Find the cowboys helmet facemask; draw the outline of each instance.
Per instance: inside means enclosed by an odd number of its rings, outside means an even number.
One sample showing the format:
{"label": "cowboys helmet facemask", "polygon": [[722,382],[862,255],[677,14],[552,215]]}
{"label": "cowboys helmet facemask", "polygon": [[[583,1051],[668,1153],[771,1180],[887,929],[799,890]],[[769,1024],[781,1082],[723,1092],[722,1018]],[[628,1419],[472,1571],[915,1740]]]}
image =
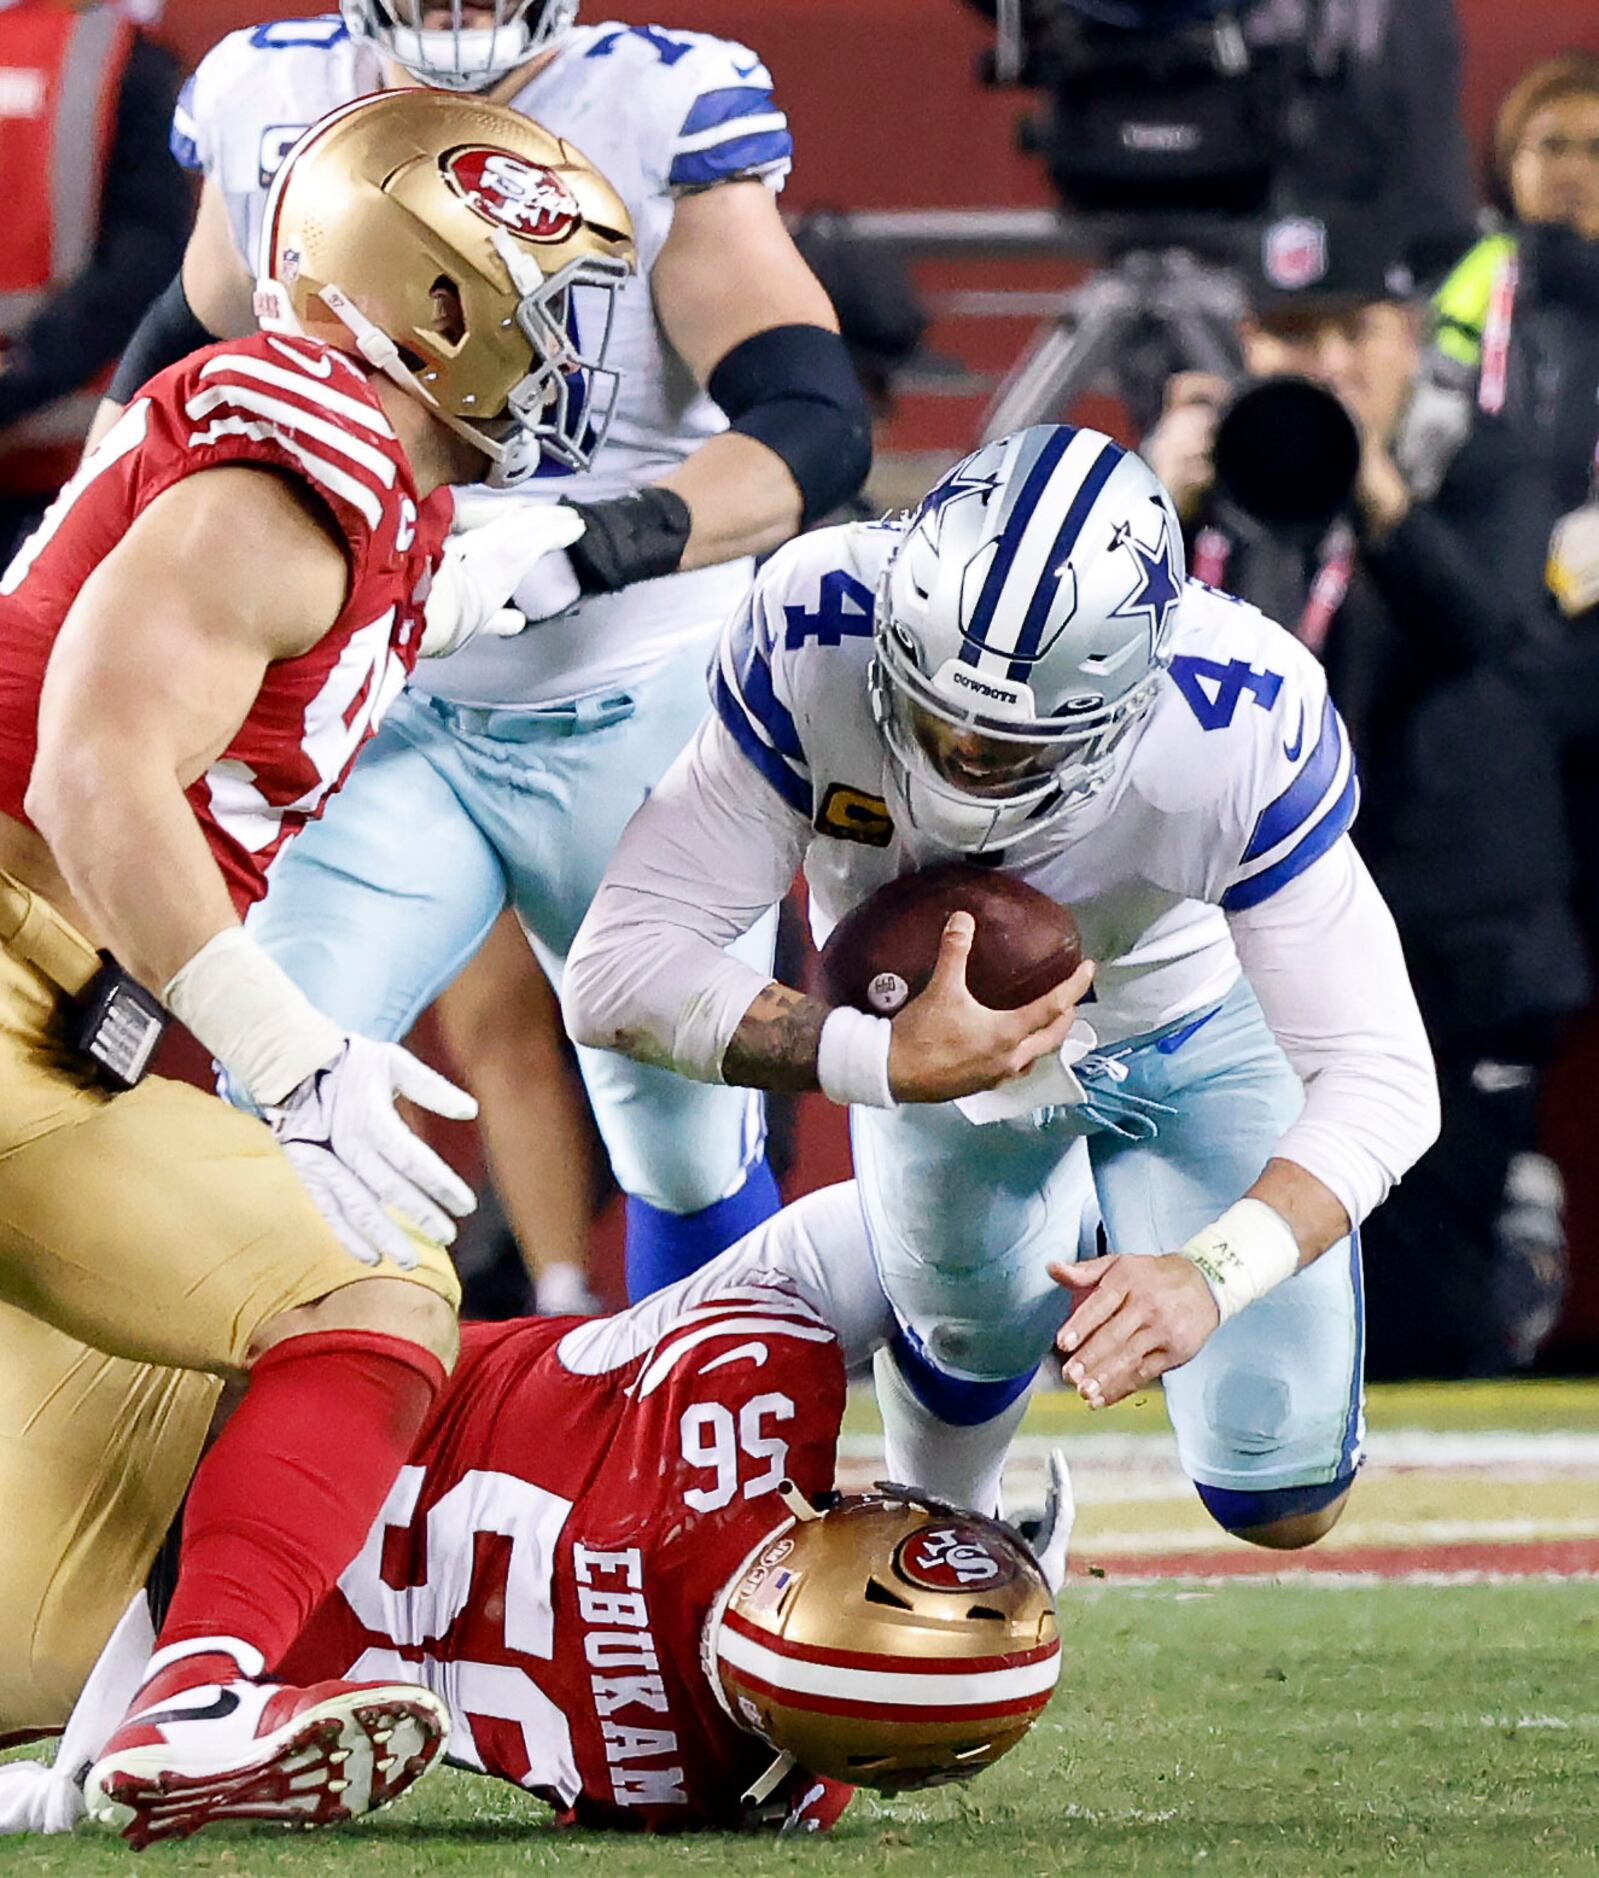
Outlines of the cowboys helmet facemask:
{"label": "cowboys helmet facemask", "polygon": [[889,803],[911,838],[953,852],[1026,854],[1107,781],[1124,738],[1148,708],[1169,657],[1185,570],[1179,521],[1164,487],[1141,460],[1097,431],[1038,425],[983,446],[956,465],[909,516],[876,595],[870,688],[874,716],[886,744]]}
{"label": "cowboys helmet facemask", "polygon": [[[341,14],[353,38],[373,45],[428,87],[472,93],[487,89],[541,51],[559,42],[574,24],[580,0],[488,0],[485,4],[468,6],[461,0],[446,0],[444,5],[417,0],[341,0]],[[448,25],[427,27],[422,22],[429,13],[447,11],[451,17]]]}

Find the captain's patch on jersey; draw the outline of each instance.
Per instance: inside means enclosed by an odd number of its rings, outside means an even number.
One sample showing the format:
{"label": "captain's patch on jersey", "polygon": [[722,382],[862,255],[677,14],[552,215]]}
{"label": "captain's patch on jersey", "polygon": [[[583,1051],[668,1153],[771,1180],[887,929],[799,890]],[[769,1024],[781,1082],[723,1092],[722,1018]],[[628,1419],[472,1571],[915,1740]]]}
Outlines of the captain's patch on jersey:
{"label": "captain's patch on jersey", "polygon": [[881,848],[889,847],[894,832],[886,801],[881,797],[835,782],[828,788],[816,813],[814,825],[820,833],[845,840]]}
{"label": "captain's patch on jersey", "polygon": [[567,238],[579,221],[580,207],[569,187],[553,169],[528,163],[505,151],[483,146],[460,146],[440,159],[445,178],[472,210],[487,221],[506,228],[525,239],[540,242],[558,242]]}

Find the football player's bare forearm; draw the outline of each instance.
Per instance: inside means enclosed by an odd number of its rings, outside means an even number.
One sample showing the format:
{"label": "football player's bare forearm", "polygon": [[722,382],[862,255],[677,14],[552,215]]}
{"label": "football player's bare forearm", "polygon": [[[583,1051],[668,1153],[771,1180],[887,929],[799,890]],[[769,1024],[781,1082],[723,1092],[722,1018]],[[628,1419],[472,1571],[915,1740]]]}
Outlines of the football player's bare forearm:
{"label": "football player's bare forearm", "polygon": [[89,745],[58,761],[40,761],[29,793],[28,811],[94,934],[138,980],[158,992],[211,937],[238,922],[226,884],[175,774],[141,769],[130,775],[125,753]]}
{"label": "football player's bare forearm", "polygon": [[680,565],[686,571],[771,551],[798,533],[802,517],[801,494],[790,470],[776,453],[754,438],[728,431],[707,441],[675,471],[659,480],[687,503],[693,526]]}
{"label": "football player's bare forearm", "polygon": [[1349,1235],[1352,1223],[1342,1203],[1320,1179],[1293,1161],[1273,1157],[1246,1196],[1269,1205],[1287,1222],[1300,1246],[1302,1267]]}
{"label": "football player's bare forearm", "polygon": [[758,994],[728,1044],[722,1063],[723,1079],[729,1084],[786,1092],[812,1091],[818,1088],[818,1055],[822,1028],[830,1008],[792,988],[773,982]]}

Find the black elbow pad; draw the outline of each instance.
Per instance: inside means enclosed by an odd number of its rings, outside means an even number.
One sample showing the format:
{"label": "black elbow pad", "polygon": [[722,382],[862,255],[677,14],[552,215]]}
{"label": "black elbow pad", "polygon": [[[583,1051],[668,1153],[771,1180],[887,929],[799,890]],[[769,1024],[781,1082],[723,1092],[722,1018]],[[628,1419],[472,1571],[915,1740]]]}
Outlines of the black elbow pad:
{"label": "black elbow pad", "polygon": [[805,523],[812,523],[848,502],[860,490],[872,462],[870,412],[847,349],[839,335],[817,325],[797,324],[772,328],[753,335],[729,351],[710,375],[707,392],[728,416],[732,430],[758,439],[785,462],[801,491]]}
{"label": "black elbow pad", "polygon": [[189,305],[180,272],[151,304],[123,352],[106,395],[125,407],[148,379],[195,351],[213,343],[216,338],[197,318]]}

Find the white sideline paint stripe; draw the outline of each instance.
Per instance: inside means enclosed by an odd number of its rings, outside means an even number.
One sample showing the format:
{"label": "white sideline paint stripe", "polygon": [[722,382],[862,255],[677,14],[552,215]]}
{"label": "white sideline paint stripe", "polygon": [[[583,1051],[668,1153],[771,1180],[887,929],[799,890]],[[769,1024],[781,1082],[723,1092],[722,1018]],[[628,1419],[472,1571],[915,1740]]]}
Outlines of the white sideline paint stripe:
{"label": "white sideline paint stripe", "polygon": [[1074,1603],[1104,1595],[1159,1597],[1209,1597],[1234,1587],[1266,1587],[1282,1591],[1317,1591],[1399,1586],[1444,1588],[1541,1585],[1560,1587],[1599,1584],[1599,1571],[1567,1572],[1554,1571],[1516,1572],[1489,1570],[1446,1571],[1434,1568],[1383,1572],[1326,1569],[1304,1571],[1291,1576],[1263,1573],[1215,1574],[1198,1573],[1118,1572],[1113,1579],[1083,1581],[1073,1576],[1065,1593]]}
{"label": "white sideline paint stripe", "polygon": [[[1599,1475],[1599,1433],[1571,1430],[1489,1430],[1470,1432],[1401,1429],[1367,1434],[1367,1469],[1458,1471],[1499,1475],[1506,1467],[1532,1467]],[[1123,1474],[1134,1468],[1149,1476],[1169,1471],[1182,1480],[1170,1431],[1163,1429],[1146,1434],[1054,1433],[1024,1432],[1013,1440],[1009,1457],[1014,1461],[1043,1461],[1056,1445],[1065,1449],[1075,1475],[1086,1476],[1100,1472]],[[846,1459],[875,1460],[882,1456],[881,1436],[856,1433],[843,1436],[839,1450]]]}
{"label": "white sideline paint stripe", "polygon": [[[1420,1546],[1479,1542],[1548,1542],[1562,1539],[1599,1537],[1599,1519],[1516,1518],[1510,1519],[1403,1521],[1358,1520],[1345,1517],[1318,1556],[1333,1561],[1340,1552],[1366,1545]],[[1237,1551],[1237,1540],[1214,1525],[1162,1529],[1158,1530],[1105,1530],[1084,1534],[1078,1547],[1091,1562],[1094,1552],[1155,1556],[1193,1551]]]}

